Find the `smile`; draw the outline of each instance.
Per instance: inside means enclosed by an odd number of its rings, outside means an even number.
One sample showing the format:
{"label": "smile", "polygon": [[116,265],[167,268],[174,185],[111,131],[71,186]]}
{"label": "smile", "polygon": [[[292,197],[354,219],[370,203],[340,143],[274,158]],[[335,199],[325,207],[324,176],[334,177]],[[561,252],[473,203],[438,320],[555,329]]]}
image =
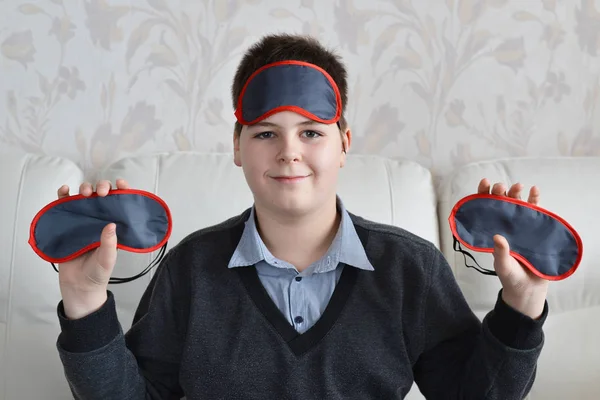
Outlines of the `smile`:
{"label": "smile", "polygon": [[300,182],[309,177],[307,176],[281,176],[277,177],[273,177],[273,179],[279,182],[284,183],[295,183]]}

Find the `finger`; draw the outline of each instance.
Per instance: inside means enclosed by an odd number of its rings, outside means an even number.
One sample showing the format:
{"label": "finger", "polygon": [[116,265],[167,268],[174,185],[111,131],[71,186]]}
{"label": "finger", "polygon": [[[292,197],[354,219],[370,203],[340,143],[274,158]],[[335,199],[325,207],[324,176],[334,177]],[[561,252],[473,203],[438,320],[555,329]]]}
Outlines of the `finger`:
{"label": "finger", "polygon": [[489,194],[490,192],[490,183],[488,179],[484,178],[480,181],[477,193],[480,194]]}
{"label": "finger", "polygon": [[98,195],[102,197],[107,195],[111,188],[111,182],[107,180],[100,180],[96,185],[96,191]]}
{"label": "finger", "polygon": [[519,199],[521,198],[521,192],[524,186],[522,184],[518,183],[515,183],[517,184],[512,185],[507,194],[508,196],[512,198]]}
{"label": "finger", "polygon": [[492,189],[492,194],[500,196],[502,195],[506,195],[506,186],[502,183],[495,183]]}
{"label": "finger", "polygon": [[57,195],[59,199],[70,196],[69,195],[69,190],[70,190],[68,185],[62,185],[57,191]]}
{"label": "finger", "polygon": [[536,186],[533,186],[530,190],[528,200],[528,202],[533,204],[535,205],[539,205],[540,191]]}
{"label": "finger", "polygon": [[130,187],[127,181],[123,179],[117,179],[116,183],[117,187],[117,189],[129,189]]}
{"label": "finger", "polygon": [[84,196],[88,196],[92,195],[93,191],[91,184],[89,182],[85,182],[81,184],[79,189],[79,193]]}
{"label": "finger", "polygon": [[117,247],[116,224],[110,223],[104,227],[101,234],[100,245],[97,254],[97,262],[102,268],[110,273],[112,270],[115,264],[117,256]]}

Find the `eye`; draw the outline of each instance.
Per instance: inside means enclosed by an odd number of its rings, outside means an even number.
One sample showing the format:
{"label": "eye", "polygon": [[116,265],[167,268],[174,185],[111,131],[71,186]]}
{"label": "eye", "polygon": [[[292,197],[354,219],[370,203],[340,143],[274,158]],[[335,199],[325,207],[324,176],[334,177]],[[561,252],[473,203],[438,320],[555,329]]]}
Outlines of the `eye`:
{"label": "eye", "polygon": [[313,139],[311,138],[316,138],[322,136],[324,136],[318,132],[310,130],[305,130],[307,131],[303,131],[303,134],[307,137]]}
{"label": "eye", "polygon": [[271,138],[274,134],[273,132],[267,131],[265,132],[261,132],[255,135],[254,134],[254,138],[262,139],[266,139]]}

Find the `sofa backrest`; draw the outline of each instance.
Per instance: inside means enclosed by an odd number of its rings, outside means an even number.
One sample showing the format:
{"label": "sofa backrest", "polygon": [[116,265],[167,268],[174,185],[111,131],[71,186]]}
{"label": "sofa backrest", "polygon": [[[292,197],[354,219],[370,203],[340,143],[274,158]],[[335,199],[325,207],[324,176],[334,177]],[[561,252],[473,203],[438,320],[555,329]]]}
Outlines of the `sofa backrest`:
{"label": "sofa backrest", "polygon": [[[597,398],[600,391],[600,339],[600,237],[600,187],[596,184],[600,166],[600,158],[512,159],[478,163],[463,167],[443,182],[436,197],[430,173],[416,163],[395,161],[375,156],[350,155],[347,166],[340,172],[339,193],[349,211],[369,219],[402,227],[429,240],[441,248],[449,262],[468,302],[481,319],[492,308],[500,285],[497,278],[484,276],[464,266],[463,256],[453,251],[447,219],[453,205],[462,197],[472,194],[481,178],[512,183],[517,179],[528,187],[534,184],[540,186],[542,193],[540,205],[562,216],[578,230],[584,241],[584,256],[578,271],[565,281],[551,283],[549,297],[550,315],[545,326],[546,344],[541,356],[536,381],[528,400],[577,398],[582,399]],[[0,256],[0,400],[31,398],[57,399],[70,398],[55,344],[59,330],[55,307],[60,299],[57,273],[34,253],[27,243],[31,219],[44,205],[56,199],[56,189],[66,182],[75,194],[84,177],[78,166],[65,159],[4,151],[0,156]],[[134,187],[154,192],[166,200],[173,214],[174,226],[169,248],[193,230],[219,222],[251,205],[252,199],[241,169],[234,166],[230,154],[163,153],[123,159],[100,173],[99,177],[113,180],[123,177]],[[136,281],[111,287],[117,299],[117,310],[124,329],[128,329],[141,294],[151,278],[151,273]],[[148,265],[155,255],[120,252],[114,275],[122,277],[134,275]],[[492,268],[491,255],[471,252],[483,267]],[[408,399],[422,399],[414,386]]]}

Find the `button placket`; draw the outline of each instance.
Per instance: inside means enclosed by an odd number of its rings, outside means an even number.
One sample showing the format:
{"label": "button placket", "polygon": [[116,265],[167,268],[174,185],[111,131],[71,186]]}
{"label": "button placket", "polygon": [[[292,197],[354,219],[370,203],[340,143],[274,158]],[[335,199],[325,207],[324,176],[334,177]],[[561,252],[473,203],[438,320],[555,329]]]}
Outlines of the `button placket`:
{"label": "button placket", "polygon": [[[290,292],[290,299],[289,299],[291,307],[290,306],[291,317],[293,321],[296,326],[304,322],[303,310],[303,306],[301,302],[302,298],[302,286],[298,283],[302,281],[302,277],[297,275],[291,282]],[[297,279],[300,278],[300,280]]]}

